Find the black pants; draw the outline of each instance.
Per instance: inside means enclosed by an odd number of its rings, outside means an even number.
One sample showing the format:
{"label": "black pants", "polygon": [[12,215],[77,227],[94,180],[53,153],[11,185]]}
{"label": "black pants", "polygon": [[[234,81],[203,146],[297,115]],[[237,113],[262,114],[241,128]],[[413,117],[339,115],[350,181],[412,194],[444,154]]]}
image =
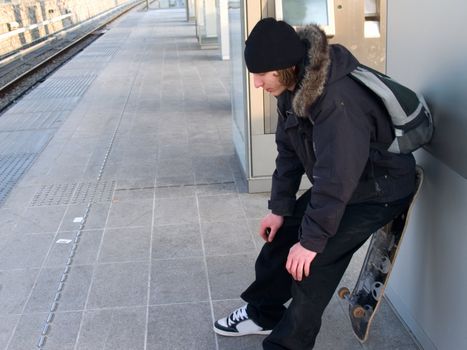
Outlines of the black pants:
{"label": "black pants", "polygon": [[[263,348],[267,350],[279,349],[298,350],[309,350],[313,348],[316,337],[320,329],[322,315],[341,279],[353,255],[377,229],[381,227],[403,211],[410,204],[411,196],[391,203],[355,204],[347,206],[336,235],[329,240],[324,251],[316,256],[311,265],[310,275],[300,282],[294,281],[285,266],[289,250],[298,240],[298,231],[310,194],[309,190],[298,199],[294,215],[285,218],[283,225],[276,235],[273,241],[264,245],[255,263],[256,280],[240,296],[248,303],[247,312],[256,323],[265,328],[274,330],[263,342]],[[287,309],[282,305],[292,298],[291,304]]]}

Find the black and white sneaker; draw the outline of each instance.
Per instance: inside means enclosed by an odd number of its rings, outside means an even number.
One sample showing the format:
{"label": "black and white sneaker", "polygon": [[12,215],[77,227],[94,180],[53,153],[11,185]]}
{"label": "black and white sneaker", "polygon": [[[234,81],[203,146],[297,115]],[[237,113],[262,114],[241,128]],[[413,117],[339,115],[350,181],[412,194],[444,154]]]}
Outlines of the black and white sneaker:
{"label": "black and white sneaker", "polygon": [[225,336],[241,336],[255,334],[263,335],[267,335],[271,333],[272,330],[264,329],[256,324],[253,320],[249,319],[246,309],[247,305],[244,305],[231,313],[229,316],[218,320],[214,323],[214,331],[218,334]]}

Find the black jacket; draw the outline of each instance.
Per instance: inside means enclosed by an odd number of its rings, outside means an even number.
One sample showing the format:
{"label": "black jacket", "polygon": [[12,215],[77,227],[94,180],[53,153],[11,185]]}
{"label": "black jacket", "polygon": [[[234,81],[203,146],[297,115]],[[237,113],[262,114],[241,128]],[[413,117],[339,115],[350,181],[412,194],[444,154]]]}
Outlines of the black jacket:
{"label": "black jacket", "polygon": [[278,97],[279,118],[276,134],[276,142],[278,151],[269,206],[273,213],[285,216],[292,215],[301,178],[304,172],[312,183],[311,198],[302,221],[299,240],[304,247],[315,252],[322,252],[329,238],[336,233],[346,206],[353,203],[370,202],[386,203],[411,195],[415,187],[415,161],[412,155],[395,154],[386,151],[394,136],[386,110],[380,101],[370,92],[347,75],[359,64],[356,58],[341,45],[328,45],[325,35],[318,27],[311,25],[298,32],[302,38],[308,40],[311,45],[303,65],[302,78],[294,92],[287,91]]}

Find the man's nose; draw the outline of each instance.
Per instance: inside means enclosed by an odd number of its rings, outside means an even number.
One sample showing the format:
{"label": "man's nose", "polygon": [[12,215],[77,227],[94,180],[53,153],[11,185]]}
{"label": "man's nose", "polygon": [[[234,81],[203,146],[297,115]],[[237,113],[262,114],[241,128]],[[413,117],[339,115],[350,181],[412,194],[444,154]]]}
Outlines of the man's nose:
{"label": "man's nose", "polygon": [[258,88],[263,86],[263,81],[260,76],[259,76],[255,74],[253,74],[254,80],[254,84],[255,88]]}

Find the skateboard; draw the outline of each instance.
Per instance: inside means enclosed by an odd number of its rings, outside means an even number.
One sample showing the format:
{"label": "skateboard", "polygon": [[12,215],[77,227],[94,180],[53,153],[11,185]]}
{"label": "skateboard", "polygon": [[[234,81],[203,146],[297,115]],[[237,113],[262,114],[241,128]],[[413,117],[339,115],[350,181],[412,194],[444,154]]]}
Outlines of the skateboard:
{"label": "skateboard", "polygon": [[395,261],[397,257],[412,209],[419,193],[423,180],[423,169],[417,166],[416,172],[417,176],[416,183],[416,191],[409,207],[397,217],[373,234],[362,268],[355,286],[352,292],[346,287],[339,289],[338,296],[349,303],[349,316],[354,333],[361,343],[365,342],[368,338],[370,328],[375,315],[379,307]]}

